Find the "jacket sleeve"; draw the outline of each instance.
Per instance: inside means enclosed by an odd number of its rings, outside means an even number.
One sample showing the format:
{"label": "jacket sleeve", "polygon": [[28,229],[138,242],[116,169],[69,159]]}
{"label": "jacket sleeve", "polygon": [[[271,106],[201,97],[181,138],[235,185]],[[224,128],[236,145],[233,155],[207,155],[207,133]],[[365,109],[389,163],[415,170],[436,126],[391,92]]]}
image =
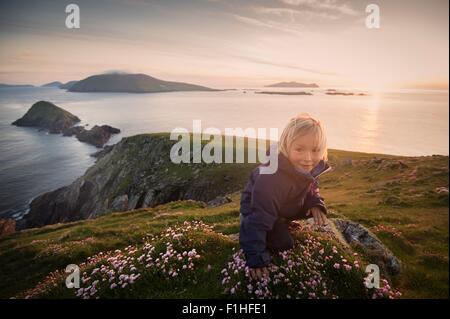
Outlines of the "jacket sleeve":
{"label": "jacket sleeve", "polygon": [[278,213],[280,208],[280,204],[286,196],[285,183],[281,183],[275,174],[260,174],[255,180],[251,197],[251,214],[243,218],[240,229],[240,245],[244,252],[246,259],[246,265],[252,268],[262,267],[267,265],[271,259],[269,251],[267,249],[266,242],[267,232],[273,228],[274,224],[278,217]]}
{"label": "jacket sleeve", "polygon": [[249,179],[242,193],[241,192],[240,209],[241,218],[244,216],[249,215],[251,212],[251,205],[252,191],[254,183],[255,175],[255,171],[252,171],[249,177]]}
{"label": "jacket sleeve", "polygon": [[327,209],[324,200],[324,198],[320,196],[319,189],[319,183],[318,179],[317,179],[312,182],[310,191],[307,194],[303,205],[303,209],[302,209],[305,213],[310,209],[314,207],[317,207],[321,209],[324,214],[327,214]]}

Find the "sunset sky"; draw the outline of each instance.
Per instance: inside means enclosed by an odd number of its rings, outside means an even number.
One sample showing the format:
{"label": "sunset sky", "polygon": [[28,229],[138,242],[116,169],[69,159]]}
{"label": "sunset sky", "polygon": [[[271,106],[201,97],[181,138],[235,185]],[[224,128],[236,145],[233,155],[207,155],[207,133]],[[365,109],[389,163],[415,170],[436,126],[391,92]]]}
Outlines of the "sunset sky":
{"label": "sunset sky", "polygon": [[[144,73],[165,80],[181,81],[216,87],[235,87],[264,85],[279,81],[315,82],[322,86],[352,86],[373,89],[408,87],[435,88],[448,88],[449,22],[447,0],[342,1],[338,0],[175,0],[153,1],[148,0],[44,1],[18,1],[0,2],[0,83],[28,83],[38,85],[52,81],[79,80],[90,75],[117,70],[135,73]],[[65,6],[71,2],[79,5],[81,13],[81,29],[67,29],[65,25]],[[366,6],[371,3],[379,4],[381,12],[381,29],[369,29],[365,26]]]}

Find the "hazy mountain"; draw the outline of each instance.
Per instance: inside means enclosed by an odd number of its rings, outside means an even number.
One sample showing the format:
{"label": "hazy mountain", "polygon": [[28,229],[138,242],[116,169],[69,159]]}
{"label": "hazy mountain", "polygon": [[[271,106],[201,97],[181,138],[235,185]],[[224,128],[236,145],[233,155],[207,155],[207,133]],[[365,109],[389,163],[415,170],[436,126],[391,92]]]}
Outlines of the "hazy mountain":
{"label": "hazy mountain", "polygon": [[17,87],[34,87],[33,85],[23,84],[6,84],[0,83],[0,88]]}
{"label": "hazy mountain", "polygon": [[140,93],[164,92],[179,91],[217,91],[207,87],[181,82],[173,82],[161,80],[144,74],[128,74],[114,73],[112,74],[108,74],[94,75],[77,82],[69,88],[69,91],[74,92],[117,92]]}
{"label": "hazy mountain", "polygon": [[73,80],[75,81],[70,81],[60,85],[59,86],[60,89],[68,89],[73,85],[79,81],[77,81]]}

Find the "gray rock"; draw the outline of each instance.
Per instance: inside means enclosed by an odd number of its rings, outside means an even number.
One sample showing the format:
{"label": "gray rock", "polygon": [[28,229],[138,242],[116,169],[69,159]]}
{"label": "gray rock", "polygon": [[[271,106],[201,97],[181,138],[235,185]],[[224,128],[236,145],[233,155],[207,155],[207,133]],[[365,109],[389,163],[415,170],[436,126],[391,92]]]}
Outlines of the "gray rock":
{"label": "gray rock", "polygon": [[220,206],[226,204],[230,202],[232,202],[231,198],[227,196],[219,196],[214,199],[210,201],[207,202],[207,206],[210,207],[215,207]]}
{"label": "gray rock", "polygon": [[124,194],[125,195],[121,195],[115,198],[114,199],[111,205],[111,210],[114,211],[123,211],[128,209],[128,195]]}
{"label": "gray rock", "polygon": [[390,274],[395,275],[399,274],[401,270],[401,263],[394,255],[375,235],[362,225],[348,220],[336,219],[333,221],[340,232],[341,232],[348,243],[357,245],[363,248],[369,255],[374,257],[380,268],[384,267]]}

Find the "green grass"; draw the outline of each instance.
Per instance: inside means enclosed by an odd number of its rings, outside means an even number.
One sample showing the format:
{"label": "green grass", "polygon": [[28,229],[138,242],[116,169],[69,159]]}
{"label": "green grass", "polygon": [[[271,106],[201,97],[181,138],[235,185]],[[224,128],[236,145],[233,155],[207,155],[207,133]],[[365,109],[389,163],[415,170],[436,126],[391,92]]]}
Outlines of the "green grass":
{"label": "green grass", "polygon": [[[402,262],[403,266],[401,274],[393,278],[394,284],[403,294],[404,298],[448,298],[448,218],[449,214],[448,195],[436,194],[435,187],[448,187],[448,156],[420,157],[401,157],[330,150],[330,162],[334,170],[323,175],[320,182],[321,194],[327,202],[331,217],[343,217],[361,223],[376,233]],[[231,254],[231,249],[238,244],[219,234],[233,234],[239,231],[239,193],[233,193],[232,202],[216,208],[207,208],[202,202],[188,201],[177,201],[151,208],[105,215],[95,219],[47,226],[39,229],[32,229],[5,236],[0,239],[0,298],[10,298],[34,287],[50,273],[63,268],[67,265],[82,263],[88,257],[101,252],[123,248],[129,245],[142,243],[144,237],[162,232],[166,227],[188,220],[201,220],[213,226],[218,235],[210,238],[201,245],[211,261],[212,272],[199,274],[201,284],[184,291],[162,284],[147,292],[150,297],[210,297],[209,291],[218,292],[216,281],[207,281],[211,273],[215,276]],[[375,157],[394,162],[401,159],[408,167],[380,167],[380,163],[371,162]],[[353,165],[345,164],[347,159],[352,159]],[[388,230],[377,230],[380,225]],[[242,176],[242,182],[246,181],[247,176]],[[233,174],[231,169],[225,173]]]}

